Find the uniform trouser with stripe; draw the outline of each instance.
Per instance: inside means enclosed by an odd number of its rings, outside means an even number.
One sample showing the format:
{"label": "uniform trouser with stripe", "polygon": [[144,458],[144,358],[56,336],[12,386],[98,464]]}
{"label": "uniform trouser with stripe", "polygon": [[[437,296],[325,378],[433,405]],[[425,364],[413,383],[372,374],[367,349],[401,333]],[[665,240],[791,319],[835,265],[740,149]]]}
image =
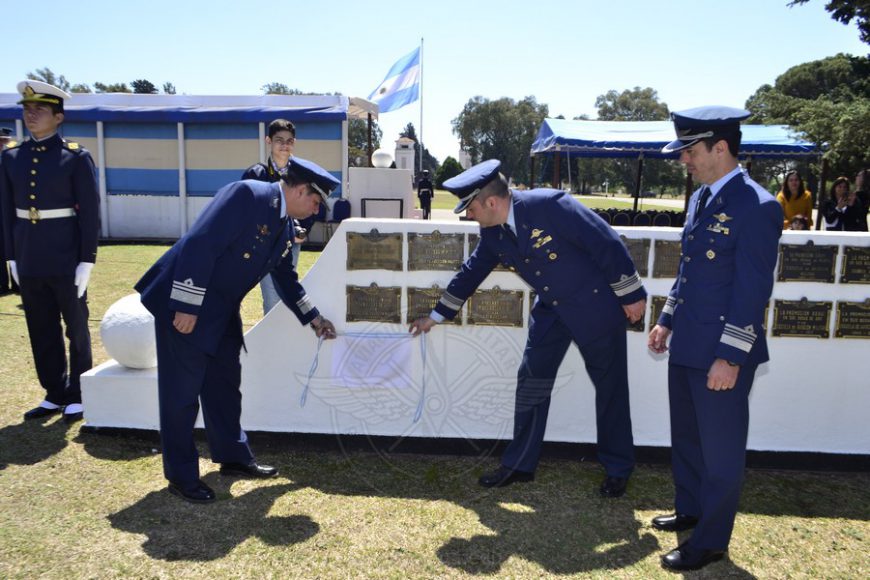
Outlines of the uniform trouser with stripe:
{"label": "uniform trouser with stripe", "polygon": [[[571,343],[574,339],[568,327],[557,318],[544,333],[537,333],[532,323],[518,375],[514,421],[514,437],[502,457],[502,465],[519,471],[534,472],[540,459],[552,391],[558,369]],[[624,328],[618,327],[609,333],[579,348],[588,374],[595,388],[595,395],[598,457],[608,476],[628,478],[635,464],[630,411],[627,366],[626,332]]]}
{"label": "uniform trouser with stripe", "polygon": [[[81,402],[80,375],[93,367],[88,317],[87,294],[78,299],[74,276],[70,276],[20,277],[20,290],[35,366],[40,383],[46,391],[46,400],[57,405],[63,405]],[[67,364],[67,349],[64,339],[64,331],[61,321],[66,325],[66,338],[69,342],[69,368]]]}
{"label": "uniform trouser with stripe", "polygon": [[164,475],[169,481],[185,486],[199,480],[198,454],[194,442],[194,426],[201,403],[211,457],[213,462],[248,464],[254,459],[240,424],[241,406],[240,382],[241,378],[240,351],[243,339],[234,326],[224,334],[214,355],[209,355],[192,345],[169,324],[157,320],[156,327],[158,366],[158,383],[160,426],[163,454]]}
{"label": "uniform trouser with stripe", "polygon": [[741,366],[735,387],[729,390],[715,391],[707,388],[707,371],[671,364],[669,368],[669,391],[672,447],[672,467],[675,485],[675,508],[676,512],[700,518],[689,540],[696,549],[723,550],[728,546],[736,515],[744,474],[749,415],[748,398],[757,366]]}

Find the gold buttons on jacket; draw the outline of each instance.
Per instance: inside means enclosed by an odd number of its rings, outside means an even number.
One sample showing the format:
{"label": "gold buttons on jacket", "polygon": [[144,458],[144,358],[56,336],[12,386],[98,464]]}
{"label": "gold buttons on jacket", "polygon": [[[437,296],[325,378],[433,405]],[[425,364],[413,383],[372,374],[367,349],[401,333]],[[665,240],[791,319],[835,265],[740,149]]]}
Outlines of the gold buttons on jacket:
{"label": "gold buttons on jacket", "polygon": [[552,261],[557,259],[557,254],[554,252],[553,252],[549,254],[549,259]]}
{"label": "gold buttons on jacket", "polygon": [[38,158],[34,158],[32,159],[33,163],[38,163],[39,161],[39,159]]}
{"label": "gold buttons on jacket", "polygon": [[250,253],[246,252],[243,254],[243,258],[246,259],[250,259],[251,255]]}
{"label": "gold buttons on jacket", "polygon": [[716,257],[716,253],[712,250],[708,250],[706,253],[706,257],[710,260],[712,260]]}

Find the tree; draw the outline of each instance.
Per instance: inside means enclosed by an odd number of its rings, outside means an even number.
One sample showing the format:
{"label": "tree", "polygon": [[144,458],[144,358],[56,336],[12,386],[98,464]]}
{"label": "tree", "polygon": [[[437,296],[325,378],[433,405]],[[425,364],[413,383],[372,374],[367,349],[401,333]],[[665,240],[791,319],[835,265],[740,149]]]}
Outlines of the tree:
{"label": "tree", "polygon": [[476,95],[468,101],[458,116],[452,120],[453,132],[459,137],[462,147],[470,156],[474,163],[487,159],[498,159],[502,161],[502,172],[516,182],[528,183],[529,175],[529,159],[531,146],[541,124],[548,114],[548,105],[537,103],[534,96],[528,96],[518,102],[506,97],[493,101]]}
{"label": "tree", "polygon": [[[666,120],[670,117],[667,104],[659,101],[657,91],[650,87],[642,88],[636,87],[620,92],[613,90],[597,97],[595,103],[598,108],[598,119],[605,121],[653,121]],[[604,164],[587,161],[578,164],[577,176],[584,175],[584,170],[597,172],[585,178],[587,182],[597,185],[607,182],[609,190],[623,189],[632,195],[637,189],[637,158],[608,160]],[[662,192],[668,189],[680,190],[684,177],[683,169],[675,161],[646,159],[643,166],[642,185],[644,190],[655,190]]]}
{"label": "tree", "polygon": [[459,162],[451,156],[448,156],[440,166],[434,175],[434,186],[439,189],[443,187],[443,182],[450,178],[460,174],[463,170]]}
{"label": "tree", "polygon": [[163,85],[163,91],[165,94],[174,95],[176,94],[176,88],[173,83],[169,82],[165,82]]}
{"label": "tree", "polygon": [[[368,167],[368,121],[365,119],[353,118],[348,121],[348,135],[349,163],[351,166]],[[372,146],[374,151],[379,148],[382,135],[382,131],[378,125],[376,120],[372,120]]]}
{"label": "tree", "polygon": [[64,91],[70,92],[70,84],[63,75],[56,75],[49,67],[45,67],[32,72],[28,72],[27,77],[28,79],[41,81],[54,86]]}
{"label": "tree", "polygon": [[70,88],[70,93],[91,93],[93,92],[90,86],[84,83],[75,83]]}
{"label": "tree", "polygon": [[295,89],[291,89],[285,84],[277,82],[272,82],[264,85],[260,88],[265,94],[290,95],[303,95],[302,91]]}
{"label": "tree", "polygon": [[600,95],[596,98],[595,105],[598,109],[598,119],[608,121],[614,120],[621,121],[644,121],[667,120],[669,116],[669,111],[666,103],[659,102],[656,90],[648,87],[643,89],[636,87],[632,89],[628,89],[618,94],[616,90],[610,90],[605,95]]}
{"label": "tree", "polygon": [[130,93],[132,92],[128,86],[124,83],[114,83],[106,84],[99,82],[95,82],[94,87],[97,93]]}
{"label": "tree", "polygon": [[749,123],[788,124],[798,135],[826,149],[824,154],[834,175],[853,175],[866,164],[870,138],[870,58],[839,54],[831,57],[794,66],[778,77],[773,85],[762,85],[747,101],[745,106],[752,114]]}
{"label": "tree", "polygon": [[[866,0],[830,0],[825,7],[833,19],[847,25],[855,18],[862,42],[870,44],[870,3]],[[807,3],[810,0],[793,0],[787,5],[790,7]]]}
{"label": "tree", "polygon": [[[400,133],[400,137],[408,138],[414,141],[418,145],[415,145],[414,171],[416,172],[418,167],[420,167],[419,159],[420,151],[420,143],[413,123],[409,122]],[[431,155],[427,148],[423,144],[423,160],[422,169],[428,170],[434,175],[439,166],[439,162],[435,157]]]}
{"label": "tree", "polygon": [[151,82],[147,80],[143,79],[138,79],[131,82],[133,93],[140,94],[156,94],[158,91],[157,87]]}

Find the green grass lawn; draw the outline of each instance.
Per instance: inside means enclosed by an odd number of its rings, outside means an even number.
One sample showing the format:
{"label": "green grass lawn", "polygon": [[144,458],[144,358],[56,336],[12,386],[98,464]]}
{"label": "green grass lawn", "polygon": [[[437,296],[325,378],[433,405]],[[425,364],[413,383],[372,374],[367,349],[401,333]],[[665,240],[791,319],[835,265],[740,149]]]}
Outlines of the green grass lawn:
{"label": "green grass lawn", "polygon": [[[0,297],[0,521],[0,578],[384,578],[487,577],[672,578],[658,566],[659,555],[677,544],[676,536],[651,529],[650,517],[670,510],[673,491],[668,467],[639,465],[624,499],[604,501],[595,491],[602,474],[594,462],[544,459],[535,482],[497,490],[480,489],[474,481],[483,470],[495,466],[495,459],[304,448],[281,439],[252,435],[252,445],[260,460],[280,467],[281,477],[265,481],[228,480],[220,477],[201,443],[203,479],[217,490],[219,501],[206,507],[187,504],[166,493],[156,438],[85,433],[54,418],[44,422],[22,422],[21,414],[41,400],[18,296]],[[807,473],[749,470],[729,557],[691,578],[870,578],[870,474]],[[98,336],[99,318],[111,303],[129,293],[134,282],[166,247],[115,245],[101,248],[89,291],[96,364],[107,360]],[[257,290],[243,302],[243,319],[248,327],[259,319],[261,304]],[[319,254],[303,251],[301,270],[307,270]]]}

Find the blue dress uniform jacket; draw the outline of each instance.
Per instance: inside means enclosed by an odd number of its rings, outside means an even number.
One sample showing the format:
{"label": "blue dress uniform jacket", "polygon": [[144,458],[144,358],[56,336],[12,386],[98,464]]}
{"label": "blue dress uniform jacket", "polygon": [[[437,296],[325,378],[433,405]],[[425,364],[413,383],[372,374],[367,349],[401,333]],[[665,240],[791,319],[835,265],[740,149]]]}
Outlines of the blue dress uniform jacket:
{"label": "blue dress uniform jacket", "polygon": [[[657,323],[671,329],[669,369],[669,395],[676,512],[700,519],[688,541],[692,548],[702,550],[724,550],[728,547],[738,506],[743,477],[749,418],[748,400],[757,365],[769,359],[762,319],[771,294],[782,220],[782,208],[775,198],[740,171],[725,183],[706,208],[696,209],[701,189],[691,199],[682,241],[682,259],[676,281]],[[741,365],[734,388],[716,391],[707,388],[707,374],[716,357]],[[698,223],[692,224],[699,210]]]}
{"label": "blue dress uniform jacket", "polygon": [[[692,197],[682,239],[682,253],[678,275],[657,323],[673,331],[670,347],[670,363],[699,369],[708,370],[717,357],[742,365],[757,365],[769,359],[763,323],[765,309],[771,294],[781,228],[782,208],[774,197],[741,172],[726,183],[706,207],[701,210],[698,222],[694,223],[700,189]],[[780,228],[773,227],[774,218],[780,219]]]}
{"label": "blue dress uniform jacket", "polygon": [[219,191],[186,235],[161,257],[136,285],[143,303],[158,320],[171,321],[176,311],[199,315],[196,327],[185,339],[207,353],[213,354],[228,323],[234,318],[239,320],[239,307],[246,294],[265,276],[271,273],[275,279],[282,299],[304,325],[310,322],[320,314],[309,300],[289,259],[289,252],[292,242],[286,225],[287,220],[280,215],[282,193],[280,184],[247,180],[230,184]]}
{"label": "blue dress uniform jacket", "polygon": [[[220,189],[186,235],[161,257],[136,285],[143,303],[154,316],[157,342],[159,403],[164,472],[167,479],[179,485],[191,485],[199,480],[198,455],[194,444],[193,429],[201,401],[212,460],[219,463],[249,464],[254,459],[240,424],[241,406],[239,353],[243,342],[239,310],[241,301],[263,276],[272,272],[280,297],[304,325],[318,316],[298,280],[289,256],[292,241],[289,236],[286,217],[281,216],[281,184],[248,180],[233,183]],[[189,334],[177,333],[172,324],[176,312],[198,315],[194,330]]]}
{"label": "blue dress uniform jacket", "polygon": [[615,231],[595,214],[563,191],[542,189],[523,192],[512,190],[514,215],[518,234],[515,243],[501,226],[482,228],[478,246],[453,279],[435,309],[440,314],[452,320],[462,305],[496,266],[500,264],[514,271],[533,288],[538,296],[532,317],[539,318],[548,312],[572,325],[580,346],[616,328],[625,329],[625,316],[621,307],[645,298],[646,294],[630,256]]}
{"label": "blue dress uniform jacket", "polygon": [[[99,197],[94,164],[90,154],[75,143],[64,141],[58,134],[42,141],[26,140],[18,146],[3,151],[0,163],[0,197],[3,201],[3,211],[6,259],[16,261],[19,276],[73,276],[78,262],[96,262],[99,231]],[[29,211],[73,208],[77,214],[73,217],[46,219],[24,219],[16,216],[16,209]]]}
{"label": "blue dress uniform jacket", "polygon": [[626,357],[626,319],[622,306],[642,300],[646,294],[630,256],[616,233],[599,217],[562,191],[542,189],[524,192],[512,191],[512,200],[517,239],[501,227],[482,228],[478,246],[450,283],[434,310],[450,320],[495,266],[501,264],[515,271],[536,291],[537,299],[530,316],[529,334],[518,376],[515,406],[514,437],[502,458],[502,465],[514,470],[534,473],[540,457],[552,389],[558,369],[571,342],[577,343],[596,391],[596,420],[598,436],[598,457],[610,477],[629,477],[634,465]]}

